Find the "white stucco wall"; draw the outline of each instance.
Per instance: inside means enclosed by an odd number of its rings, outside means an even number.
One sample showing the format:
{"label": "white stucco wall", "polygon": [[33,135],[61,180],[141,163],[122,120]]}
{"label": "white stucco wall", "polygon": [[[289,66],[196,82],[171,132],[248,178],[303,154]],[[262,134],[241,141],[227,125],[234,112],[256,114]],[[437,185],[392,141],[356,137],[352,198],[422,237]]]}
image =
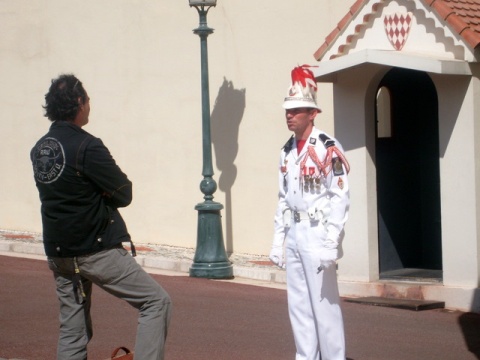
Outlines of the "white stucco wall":
{"label": "white stucco wall", "polygon": [[478,260],[476,256],[478,239],[476,219],[477,215],[476,198],[476,178],[475,155],[475,138],[473,86],[474,80],[467,77],[442,77],[434,74],[432,78],[437,89],[439,108],[440,170],[442,206],[442,244],[443,266],[443,281],[444,285],[469,286],[476,286],[478,281]]}
{"label": "white stucco wall", "polygon": [[[194,248],[196,241],[197,213],[193,207],[204,199],[199,189],[201,175],[200,43],[191,30],[198,26],[198,13],[184,1],[87,0],[83,1],[45,0],[0,0],[0,128],[3,140],[0,156],[4,174],[0,179],[0,228],[41,232],[38,195],[34,185],[29,157],[30,147],[50,127],[41,107],[51,79],[64,72],[72,72],[82,80],[91,98],[90,123],[84,129],[103,139],[118,163],[134,183],[134,202],[122,211],[134,240],[141,243],[157,243]],[[298,64],[315,63],[313,53],[353,3],[330,0],[305,0],[296,2],[219,0],[217,7],[210,10],[207,23],[216,31],[208,38],[212,119],[216,127],[212,132],[214,151],[215,172],[214,179],[220,184],[214,198],[223,204],[223,231],[228,251],[267,254],[270,247],[276,196],[277,161],[280,149],[290,135],[284,125],[281,104],[290,80],[290,70]],[[331,86],[327,84],[319,87],[319,103],[324,109],[316,124],[333,133],[333,112]],[[215,105],[221,89],[223,96],[215,110]]]}
{"label": "white stucco wall", "polygon": [[339,263],[339,277],[342,281],[367,282],[378,280],[379,265],[378,252],[378,237],[376,185],[376,175],[374,154],[375,150],[374,103],[377,86],[387,69],[375,66],[363,66],[344,71],[338,74],[333,86],[334,96],[334,112],[338,121],[335,127],[335,133],[343,140],[347,157],[351,165],[351,172],[349,176],[349,183],[351,191],[351,204],[348,222],[345,229],[345,238],[343,243],[344,257]]}

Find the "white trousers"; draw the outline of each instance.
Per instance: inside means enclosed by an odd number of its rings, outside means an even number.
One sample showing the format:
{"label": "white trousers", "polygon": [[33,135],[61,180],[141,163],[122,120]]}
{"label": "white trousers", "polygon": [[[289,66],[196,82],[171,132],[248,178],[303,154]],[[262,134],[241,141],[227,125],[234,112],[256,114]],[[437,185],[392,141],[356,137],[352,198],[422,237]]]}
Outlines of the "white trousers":
{"label": "white trousers", "polygon": [[296,360],[345,360],[345,347],[344,328],[337,281],[335,264],[319,271],[319,254],[325,234],[323,226],[312,226],[309,220],[293,224],[287,233],[286,242],[286,265],[288,302],[289,314],[296,346]]}

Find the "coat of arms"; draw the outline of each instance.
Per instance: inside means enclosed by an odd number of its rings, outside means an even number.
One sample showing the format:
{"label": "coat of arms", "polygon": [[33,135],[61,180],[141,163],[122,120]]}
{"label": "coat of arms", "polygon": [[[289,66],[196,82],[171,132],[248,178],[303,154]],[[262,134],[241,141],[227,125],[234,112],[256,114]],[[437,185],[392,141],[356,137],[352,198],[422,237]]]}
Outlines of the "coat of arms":
{"label": "coat of arms", "polygon": [[393,47],[398,51],[402,49],[408,37],[412,22],[413,16],[411,12],[405,13],[397,13],[384,16],[384,27],[388,38]]}

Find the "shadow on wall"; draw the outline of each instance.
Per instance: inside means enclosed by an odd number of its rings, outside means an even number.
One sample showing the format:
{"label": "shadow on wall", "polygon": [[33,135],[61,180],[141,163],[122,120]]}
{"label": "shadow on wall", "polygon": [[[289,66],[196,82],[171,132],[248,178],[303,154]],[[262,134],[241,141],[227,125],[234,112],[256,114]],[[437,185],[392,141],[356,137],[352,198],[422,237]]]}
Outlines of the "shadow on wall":
{"label": "shadow on wall", "polygon": [[480,290],[478,287],[474,293],[472,304],[472,312],[468,312],[461,315],[458,320],[467,346],[468,350],[472,353],[479,359],[480,359],[480,304]]}
{"label": "shadow on wall", "polygon": [[226,250],[230,255],[233,251],[233,236],[232,207],[231,190],[236,179],[237,175],[237,169],[234,163],[237,155],[239,146],[238,142],[239,132],[239,127],[243,117],[246,102],[245,97],[246,89],[235,89],[232,82],[225,79],[219,90],[211,116],[211,135],[214,148],[217,168],[221,171],[218,183],[219,189],[225,193],[226,246]]}

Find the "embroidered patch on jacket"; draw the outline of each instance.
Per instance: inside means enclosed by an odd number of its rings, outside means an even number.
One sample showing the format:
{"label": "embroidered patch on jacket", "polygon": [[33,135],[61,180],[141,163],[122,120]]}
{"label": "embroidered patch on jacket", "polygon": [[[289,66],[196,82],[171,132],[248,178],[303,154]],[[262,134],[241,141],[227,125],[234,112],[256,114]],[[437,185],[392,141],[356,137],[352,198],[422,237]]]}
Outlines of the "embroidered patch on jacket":
{"label": "embroidered patch on jacket", "polygon": [[316,143],[316,139],[312,137],[309,139],[309,143],[312,145],[315,145]]}
{"label": "embroidered patch on jacket", "polygon": [[344,175],[344,172],[341,160],[337,157],[332,159],[332,163],[333,173],[334,176],[339,176]]}
{"label": "embroidered patch on jacket", "polygon": [[60,142],[54,138],[45,138],[42,142],[37,145],[33,152],[33,167],[35,179],[41,183],[51,183],[57,180],[64,170],[65,164],[65,156],[63,148]]}
{"label": "embroidered patch on jacket", "polygon": [[344,183],[342,177],[339,177],[337,184],[339,188],[343,190],[344,186]]}

